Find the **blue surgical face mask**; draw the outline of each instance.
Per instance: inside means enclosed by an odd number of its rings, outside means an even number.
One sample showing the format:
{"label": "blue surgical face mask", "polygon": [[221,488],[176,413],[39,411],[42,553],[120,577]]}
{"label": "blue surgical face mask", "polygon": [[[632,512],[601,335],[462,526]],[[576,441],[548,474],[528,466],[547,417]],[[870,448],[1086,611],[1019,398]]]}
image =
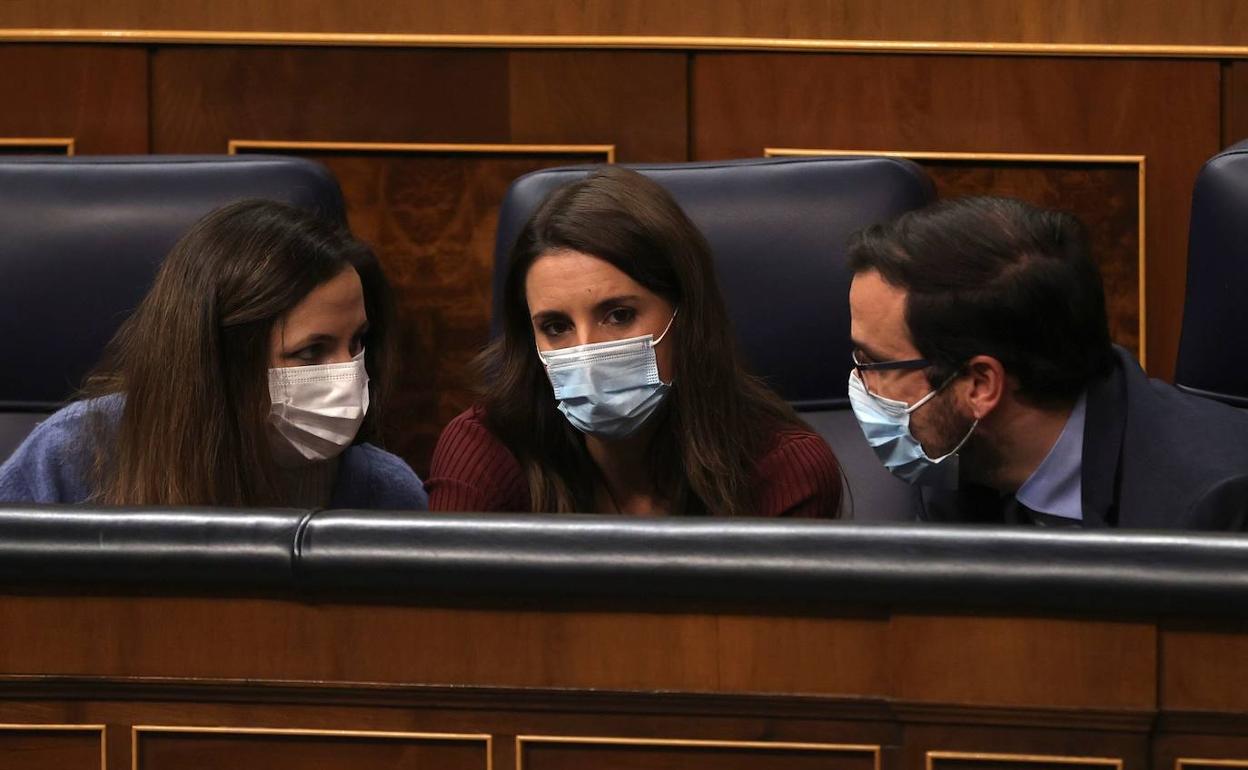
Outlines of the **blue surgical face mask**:
{"label": "blue surgical face mask", "polygon": [[573,426],[584,433],[608,440],[618,440],[632,435],[652,416],[669,392],[670,384],[661,381],[654,349],[668,333],[676,316],[675,311],[667,326],[656,340],[652,335],[538,352],[552,385],[559,409]]}
{"label": "blue surgical face mask", "polygon": [[929,458],[920,443],[909,430],[910,415],[933,398],[955,379],[955,375],[911,405],[869,393],[855,370],[851,371],[849,378],[849,396],[854,413],[870,446],[884,466],[896,476],[911,484],[949,488],[956,488],[958,481],[957,453],[971,436],[978,424],[978,420],[974,421],[967,433],[952,451],[938,458]]}

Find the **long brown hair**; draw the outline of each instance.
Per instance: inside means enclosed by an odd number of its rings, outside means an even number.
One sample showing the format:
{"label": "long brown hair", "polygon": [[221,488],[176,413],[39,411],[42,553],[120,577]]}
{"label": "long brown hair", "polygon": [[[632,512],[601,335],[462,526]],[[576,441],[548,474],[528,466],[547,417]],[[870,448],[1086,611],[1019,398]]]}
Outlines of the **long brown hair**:
{"label": "long brown hair", "polygon": [[651,478],[676,513],[752,514],[758,482],[754,466],[779,427],[803,426],[790,407],[744,369],[714,272],[710,249],[702,235],[662,186],[636,172],[609,166],[551,193],[521,231],[510,254],[502,305],[503,334],[478,359],[486,385],[483,400],[487,425],[515,454],[527,473],[533,510],[554,512],[593,511],[596,470],[581,436],[558,411],[552,388],[537,355],[525,290],[526,275],[536,259],[555,250],[573,250],[603,259],[677,308],[672,392],[655,419],[659,421],[649,453]]}
{"label": "long brown hair", "polygon": [[177,243],[160,267],[150,292],[108,345],[103,362],[87,379],[84,396],[125,395],[120,420],[109,420],[96,410],[95,500],[112,505],[200,505],[245,506],[278,504],[276,470],[265,429],[270,402],[266,376],[272,325],[317,287],[353,266],[360,276],[370,325],[364,341],[370,382],[370,409],[355,441],[375,440],[387,383],[392,307],[388,286],[373,253],[341,224],[280,203],[252,199],[225,206],[204,217]]}

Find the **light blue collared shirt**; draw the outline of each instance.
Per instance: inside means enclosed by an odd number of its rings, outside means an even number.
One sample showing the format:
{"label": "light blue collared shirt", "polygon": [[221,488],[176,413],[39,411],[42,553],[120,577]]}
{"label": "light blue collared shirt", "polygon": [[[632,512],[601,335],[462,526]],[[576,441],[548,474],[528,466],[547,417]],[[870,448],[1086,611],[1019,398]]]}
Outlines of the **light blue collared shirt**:
{"label": "light blue collared shirt", "polygon": [[1036,512],[1078,521],[1083,520],[1081,474],[1083,439],[1086,409],[1086,393],[1080,395],[1059,437],[1043,461],[1016,492],[1015,497],[1023,505]]}

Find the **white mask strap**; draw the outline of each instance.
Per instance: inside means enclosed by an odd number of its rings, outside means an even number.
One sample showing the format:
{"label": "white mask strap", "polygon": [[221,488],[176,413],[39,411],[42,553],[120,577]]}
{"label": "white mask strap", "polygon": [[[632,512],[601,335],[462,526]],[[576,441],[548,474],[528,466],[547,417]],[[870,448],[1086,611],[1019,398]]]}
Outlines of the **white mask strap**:
{"label": "white mask strap", "polygon": [[931,391],[918,401],[906,408],[906,413],[910,414],[929,401],[943,390],[959,376],[959,372],[955,372],[939,386]]}
{"label": "white mask strap", "polygon": [[651,348],[656,347],[663,340],[670,330],[679,311],[678,306],[673,312],[672,316],[662,333],[655,339],[651,343]]}

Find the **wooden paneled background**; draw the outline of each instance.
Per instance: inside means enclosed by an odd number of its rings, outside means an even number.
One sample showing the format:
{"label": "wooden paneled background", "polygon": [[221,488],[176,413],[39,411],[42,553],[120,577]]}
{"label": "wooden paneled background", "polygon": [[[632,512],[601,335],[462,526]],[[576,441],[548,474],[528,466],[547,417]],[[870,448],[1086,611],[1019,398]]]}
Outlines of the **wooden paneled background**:
{"label": "wooden paneled background", "polygon": [[[0,153],[69,151],[35,140],[72,139],[74,153],[225,153],[231,142],[351,143],[351,149],[298,146],[265,150],[306,155],[330,165],[343,184],[353,228],[377,248],[398,290],[406,355],[390,444],[424,474],[438,430],[472,400],[468,362],[485,341],[496,208],[511,178],[538,167],[596,161],[610,145],[618,163],[758,157],[768,148],[921,153],[942,194],[998,192],[1071,209],[1088,221],[1107,284],[1115,339],[1142,354],[1151,373],[1166,378],[1173,372],[1183,306],[1187,228],[1193,179],[1206,158],[1248,133],[1248,7],[1232,0],[1180,4],[1151,0],[930,0],[743,0],[539,2],[535,0],[357,4],[339,0],[216,4],[0,0],[0,88]],[[466,145],[439,152],[370,148],[378,143]],[[1033,160],[939,159],[941,153],[1026,155]],[[1103,156],[1140,157],[1139,164],[1096,161]],[[940,53],[914,53],[924,40]]]}
{"label": "wooden paneled background", "polygon": [[0,4],[0,26],[11,28],[160,30],[457,35],[534,35],[689,36],[890,41],[1208,45],[1248,45],[1248,9],[1238,0],[1201,0],[1189,3],[1170,0],[766,0],[578,0],[446,0],[406,1],[306,0],[222,0],[209,4],[184,0],[111,0],[105,4],[88,0],[3,0]]}

